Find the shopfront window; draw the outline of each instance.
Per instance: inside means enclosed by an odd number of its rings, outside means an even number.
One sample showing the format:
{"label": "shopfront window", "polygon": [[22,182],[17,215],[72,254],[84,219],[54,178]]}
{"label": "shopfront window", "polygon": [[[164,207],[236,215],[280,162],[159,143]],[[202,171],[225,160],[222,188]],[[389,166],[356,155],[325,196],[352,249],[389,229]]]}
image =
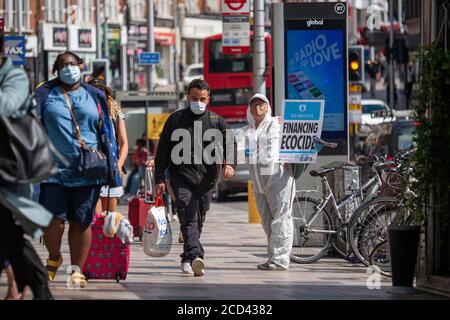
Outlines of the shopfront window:
{"label": "shopfront window", "polygon": [[220,0],[206,0],[205,7],[205,13],[212,14],[220,14]]}
{"label": "shopfront window", "polygon": [[145,1],[143,0],[130,0],[128,6],[129,4],[131,19],[134,20],[144,20],[146,16],[146,10]]}
{"label": "shopfront window", "polygon": [[188,65],[196,63],[199,63],[203,61],[203,40],[187,39],[186,42],[186,64]]}
{"label": "shopfront window", "polygon": [[156,10],[155,14],[157,14],[157,17],[160,18],[170,18],[173,16],[172,13],[171,7],[173,6],[173,1],[163,0],[157,0],[156,3]]}
{"label": "shopfront window", "polygon": [[[5,27],[6,31],[14,30],[18,32],[19,26],[19,19],[18,14],[22,15],[21,16],[21,30],[29,30],[30,26],[30,13],[29,0],[4,0],[3,9],[5,21]],[[19,2],[21,2],[22,8],[21,12],[19,14]]]}
{"label": "shopfront window", "polygon": [[64,11],[65,7],[65,0],[45,0],[45,9],[46,21],[52,23],[64,23],[65,19]]}
{"label": "shopfront window", "polygon": [[107,16],[109,22],[120,22],[119,19],[119,15],[120,5],[119,0],[110,0],[106,2],[106,8],[105,6],[106,14],[106,18]]}
{"label": "shopfront window", "polygon": [[190,15],[199,14],[200,14],[201,10],[200,9],[199,4],[197,0],[185,0],[186,13]]}
{"label": "shopfront window", "polygon": [[78,4],[79,8],[76,10],[78,15],[79,15],[79,21],[76,21],[82,24],[92,24],[93,20],[92,19],[93,15],[92,14],[92,10],[91,10],[93,6],[92,0],[78,0]]}

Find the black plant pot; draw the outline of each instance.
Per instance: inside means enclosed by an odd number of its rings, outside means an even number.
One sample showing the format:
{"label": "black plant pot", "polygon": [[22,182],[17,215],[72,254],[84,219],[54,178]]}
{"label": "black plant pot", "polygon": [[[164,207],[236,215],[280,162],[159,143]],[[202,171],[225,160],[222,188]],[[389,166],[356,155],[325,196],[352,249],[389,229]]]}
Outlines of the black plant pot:
{"label": "black plant pot", "polygon": [[420,233],[420,226],[398,225],[388,226],[388,239],[390,251],[391,272],[392,276],[392,283],[394,287],[411,287],[412,289],[417,260],[418,248]]}

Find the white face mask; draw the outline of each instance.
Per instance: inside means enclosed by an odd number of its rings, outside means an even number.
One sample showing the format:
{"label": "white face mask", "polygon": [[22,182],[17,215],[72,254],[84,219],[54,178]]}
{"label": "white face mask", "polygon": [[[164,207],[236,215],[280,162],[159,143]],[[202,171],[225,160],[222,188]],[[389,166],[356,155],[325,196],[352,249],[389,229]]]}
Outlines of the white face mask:
{"label": "white face mask", "polygon": [[204,113],[206,109],[207,104],[197,101],[195,102],[190,102],[190,104],[189,105],[192,112],[197,115],[200,115]]}
{"label": "white face mask", "polygon": [[68,85],[72,85],[76,83],[80,80],[81,76],[81,71],[79,67],[77,66],[67,66],[59,71],[59,77],[61,81]]}

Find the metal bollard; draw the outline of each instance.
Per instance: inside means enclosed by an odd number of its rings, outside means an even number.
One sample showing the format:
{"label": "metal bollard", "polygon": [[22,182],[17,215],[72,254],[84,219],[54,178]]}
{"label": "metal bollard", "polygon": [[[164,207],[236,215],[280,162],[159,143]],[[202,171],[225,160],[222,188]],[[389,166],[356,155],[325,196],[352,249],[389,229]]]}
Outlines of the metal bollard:
{"label": "metal bollard", "polygon": [[248,211],[249,223],[261,224],[261,218],[256,205],[256,201],[252,190],[252,185],[251,180],[248,180]]}

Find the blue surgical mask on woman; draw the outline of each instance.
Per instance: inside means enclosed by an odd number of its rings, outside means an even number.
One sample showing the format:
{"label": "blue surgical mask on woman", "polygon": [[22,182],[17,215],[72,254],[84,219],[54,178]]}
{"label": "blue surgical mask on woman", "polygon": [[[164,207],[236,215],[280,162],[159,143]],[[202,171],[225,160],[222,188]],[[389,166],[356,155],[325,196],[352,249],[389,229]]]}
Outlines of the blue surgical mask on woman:
{"label": "blue surgical mask on woman", "polygon": [[193,113],[197,115],[200,115],[204,113],[206,109],[207,104],[199,101],[194,101],[196,102],[190,102],[190,108]]}
{"label": "blue surgical mask on woman", "polygon": [[77,66],[72,66],[70,65],[65,67],[59,71],[59,77],[61,81],[68,85],[72,85],[76,83],[80,80],[81,76],[81,71],[79,67]]}

